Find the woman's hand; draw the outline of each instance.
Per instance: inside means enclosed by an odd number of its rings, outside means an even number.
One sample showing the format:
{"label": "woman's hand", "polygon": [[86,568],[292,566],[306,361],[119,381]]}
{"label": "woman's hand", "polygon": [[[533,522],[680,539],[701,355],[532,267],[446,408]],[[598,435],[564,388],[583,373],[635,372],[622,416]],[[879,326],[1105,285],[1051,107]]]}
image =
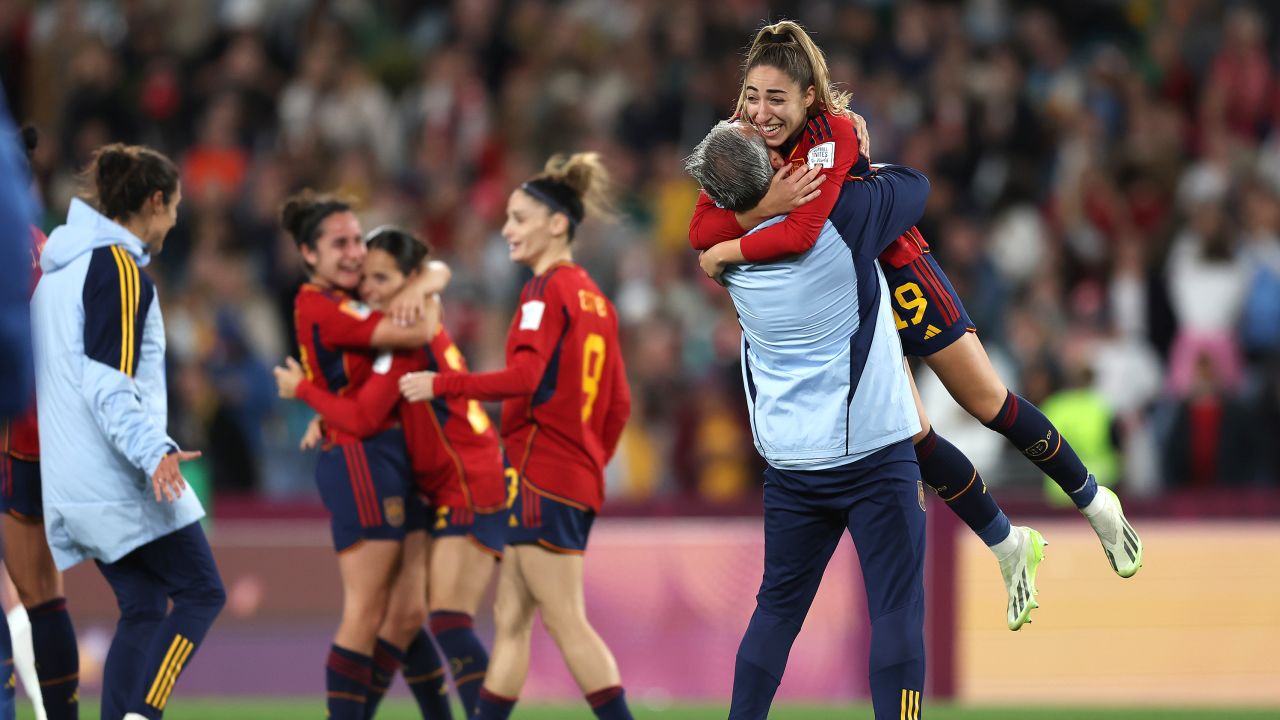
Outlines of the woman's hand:
{"label": "woman's hand", "polygon": [[870,147],[870,140],[866,120],[859,114],[849,111],[855,128],[855,133],[859,141],[859,154],[866,158],[869,164],[871,160]]}
{"label": "woman's hand", "polygon": [[404,285],[388,302],[384,314],[400,327],[411,327],[421,320],[427,314],[427,297],[412,281]]}
{"label": "woman's hand", "polygon": [[304,451],[313,449],[319,446],[323,438],[324,431],[323,430],[322,420],[320,416],[315,416],[309,423],[300,442],[299,448]]}
{"label": "woman's hand", "polygon": [[434,387],[435,372],[427,371],[422,371],[404,374],[400,379],[399,384],[402,395],[411,402],[429,401],[435,398]]}
{"label": "woman's hand", "polygon": [[822,167],[797,167],[791,164],[785,164],[775,172],[768,191],[754,209],[737,215],[738,223],[746,230],[750,230],[769,218],[789,213],[818,197],[825,178]]}
{"label": "woman's hand", "polygon": [[277,366],[273,370],[278,390],[279,397],[285,399],[296,399],[297,387],[305,378],[305,374],[300,364],[291,357],[287,357],[284,366]]}
{"label": "woman's hand", "polygon": [[187,484],[179,468],[180,463],[201,457],[201,451],[175,451],[165,455],[161,461],[152,477],[152,482],[156,501],[161,502],[165,500],[172,503],[181,496]]}

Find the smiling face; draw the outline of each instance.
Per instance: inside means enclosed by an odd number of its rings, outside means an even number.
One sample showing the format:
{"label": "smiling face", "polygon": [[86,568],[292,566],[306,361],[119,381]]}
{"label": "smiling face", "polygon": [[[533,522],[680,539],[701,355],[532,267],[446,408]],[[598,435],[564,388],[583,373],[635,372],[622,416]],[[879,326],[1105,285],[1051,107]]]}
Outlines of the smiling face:
{"label": "smiling face", "polygon": [[548,207],[518,188],[510,196],[507,208],[507,218],[502,229],[502,235],[508,241],[510,260],[531,267],[536,267],[540,259],[559,243],[567,242],[568,221],[562,213],[552,213]]}
{"label": "smiling face", "polygon": [[361,300],[375,310],[382,310],[388,301],[404,286],[408,278],[399,268],[395,258],[384,250],[375,248],[368,251],[363,264],[363,272],[359,289]]}
{"label": "smiling face", "polygon": [[779,148],[800,132],[808,120],[808,109],[815,102],[816,92],[813,86],[803,88],[784,71],[771,65],[758,65],[750,70],[746,75],[744,113],[746,119],[756,127],[770,148]]}
{"label": "smiling face", "polygon": [[303,258],[311,268],[311,281],[319,285],[353,291],[360,283],[363,263],[367,253],[359,222],[353,212],[333,212],[320,223],[313,248],[305,244],[298,246]]}

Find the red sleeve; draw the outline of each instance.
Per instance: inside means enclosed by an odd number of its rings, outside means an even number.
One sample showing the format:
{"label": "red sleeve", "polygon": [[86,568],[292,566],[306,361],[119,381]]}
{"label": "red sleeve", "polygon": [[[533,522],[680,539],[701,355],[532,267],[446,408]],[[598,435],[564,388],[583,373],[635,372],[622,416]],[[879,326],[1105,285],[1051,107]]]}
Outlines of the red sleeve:
{"label": "red sleeve", "polygon": [[606,461],[613,457],[631,411],[631,397],[624,364],[619,353],[614,366],[614,393],[604,422],[602,440],[606,455]]}
{"label": "red sleeve", "polygon": [[433,386],[435,394],[442,397],[460,396],[493,401],[534,393],[568,320],[568,309],[563,302],[555,277],[547,282],[543,296],[526,299],[519,308],[508,337],[513,351],[504,370],[485,373],[451,373],[436,376]]}
{"label": "red sleeve", "polygon": [[690,222],[689,236],[692,247],[700,251],[706,250],[719,243],[739,238],[746,232],[739,223],[734,212],[717,206],[705,191],[700,190],[696,206]]}
{"label": "red sleeve", "polygon": [[381,313],[370,309],[362,303],[351,299],[345,299],[338,302],[327,301],[316,303],[316,311],[319,315],[318,325],[322,342],[331,347],[368,348],[375,329],[383,317]]}
{"label": "red sleeve", "polygon": [[508,366],[502,370],[483,373],[450,373],[438,375],[434,378],[433,391],[437,397],[463,397],[487,401],[499,401],[512,397],[533,395],[546,369],[547,361],[529,349],[520,349],[511,359]]}
{"label": "red sleeve", "polygon": [[771,262],[808,251],[815,244],[822,227],[837,202],[843,183],[857,156],[859,146],[851,121],[846,117],[837,116],[831,124],[832,139],[818,143],[817,151],[827,143],[832,143],[833,165],[823,171],[825,179],[818,197],[788,214],[782,221],[743,237],[741,245],[743,256],[750,262]]}
{"label": "red sleeve", "polygon": [[400,399],[398,381],[402,374],[414,369],[411,357],[403,352],[389,356],[390,364],[386,371],[379,372],[380,357],[375,363],[373,375],[358,390],[354,396],[339,396],[325,390],[308,380],[304,380],[297,388],[297,397],[321,415],[326,424],[342,432],[362,437],[370,436],[382,427]]}

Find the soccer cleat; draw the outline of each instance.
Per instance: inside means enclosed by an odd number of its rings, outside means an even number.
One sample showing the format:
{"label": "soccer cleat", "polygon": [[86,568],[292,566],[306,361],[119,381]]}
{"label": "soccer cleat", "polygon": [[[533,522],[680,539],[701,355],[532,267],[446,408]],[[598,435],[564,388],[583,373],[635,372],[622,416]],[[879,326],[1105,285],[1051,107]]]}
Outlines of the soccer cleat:
{"label": "soccer cleat", "polygon": [[1018,549],[999,561],[1001,571],[1008,595],[1007,614],[1008,629],[1016,631],[1025,624],[1031,622],[1031,611],[1039,607],[1035,597],[1037,593],[1036,584],[1036,576],[1038,568],[1044,557],[1043,547],[1048,544],[1038,531],[1027,527],[1013,526],[1010,531],[1018,535]]}
{"label": "soccer cleat", "polygon": [[1101,541],[1104,551],[1114,571],[1123,578],[1133,577],[1142,566],[1143,546],[1138,535],[1124,517],[1119,499],[1110,489],[1099,486],[1094,501],[1082,510]]}

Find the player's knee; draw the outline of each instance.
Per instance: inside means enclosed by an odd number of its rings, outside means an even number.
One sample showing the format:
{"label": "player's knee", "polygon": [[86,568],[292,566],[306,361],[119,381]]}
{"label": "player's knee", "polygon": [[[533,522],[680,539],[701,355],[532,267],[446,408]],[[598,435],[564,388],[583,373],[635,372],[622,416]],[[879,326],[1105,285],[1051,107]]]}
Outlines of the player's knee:
{"label": "player's knee", "polygon": [[584,611],[580,608],[542,606],[541,611],[542,622],[550,635],[557,640],[567,639],[590,631],[590,626]]}
{"label": "player's knee", "polygon": [[1002,383],[997,382],[987,384],[971,389],[961,403],[963,408],[973,417],[984,424],[991,423],[1001,412],[1009,393],[1008,388]]}
{"label": "player's knee", "polygon": [[925,651],[923,629],[923,602],[916,601],[872,620],[872,639],[869,666],[871,671],[923,660]]}
{"label": "player's knee", "polygon": [[421,602],[402,604],[389,613],[385,623],[396,636],[401,637],[412,638],[425,624],[428,616],[426,602]]}

